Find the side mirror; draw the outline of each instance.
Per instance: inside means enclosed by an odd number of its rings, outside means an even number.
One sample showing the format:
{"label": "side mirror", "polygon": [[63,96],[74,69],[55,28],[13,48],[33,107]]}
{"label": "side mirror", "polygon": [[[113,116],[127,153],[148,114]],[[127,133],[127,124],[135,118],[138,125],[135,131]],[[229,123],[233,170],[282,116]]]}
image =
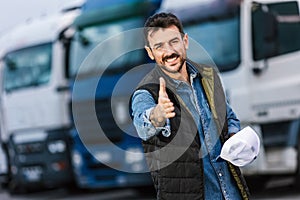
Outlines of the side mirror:
{"label": "side mirror", "polygon": [[252,33],[253,47],[254,59],[257,60],[266,59],[273,56],[277,54],[278,50],[278,23],[276,17],[276,15],[269,10],[267,5],[260,4],[256,3],[255,2],[252,6]]}
{"label": "side mirror", "polygon": [[64,43],[64,44],[68,44],[73,38],[75,34],[76,30],[76,29],[72,27],[69,27],[67,28],[62,31],[61,32],[58,37],[58,39]]}
{"label": "side mirror", "polygon": [[262,46],[264,54],[264,58],[268,58],[273,56],[277,54],[278,48],[277,40],[278,36],[278,23],[275,14],[271,13],[273,12],[263,12],[263,19],[264,28],[262,33],[263,35],[263,42]]}

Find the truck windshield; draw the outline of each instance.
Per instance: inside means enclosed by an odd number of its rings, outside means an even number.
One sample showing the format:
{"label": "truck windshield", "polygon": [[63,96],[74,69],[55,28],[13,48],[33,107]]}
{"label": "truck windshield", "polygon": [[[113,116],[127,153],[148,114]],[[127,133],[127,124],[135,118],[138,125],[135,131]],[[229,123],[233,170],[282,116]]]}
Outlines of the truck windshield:
{"label": "truck windshield", "polygon": [[52,50],[52,46],[51,42],[46,44],[40,45],[22,49],[7,54],[4,59],[4,87],[6,91],[9,91],[17,89],[40,85],[48,82],[50,78],[51,64]]}
{"label": "truck windshield", "polygon": [[[232,70],[238,66],[240,62],[240,39],[239,35],[240,31],[239,21],[239,14],[235,14],[234,16],[228,16],[216,19],[198,22],[188,23],[184,25],[185,31],[191,39],[195,40],[199,44],[200,44],[209,55],[221,72]],[[201,60],[194,60],[200,63],[204,63],[208,62],[201,57],[197,56],[191,56],[197,58]],[[197,54],[197,52],[190,52],[190,54]]]}
{"label": "truck windshield", "polygon": [[[123,51],[121,49],[126,47],[127,49],[135,43],[138,42],[143,42],[141,36],[137,36],[133,35],[125,38],[119,35],[121,32],[135,28],[139,28],[143,26],[143,17],[137,17],[135,18],[131,18],[114,21],[111,21],[107,23],[96,24],[94,25],[82,28],[76,33],[70,47],[70,60],[69,76],[73,77],[77,75],[77,71],[79,75],[94,74],[106,70],[107,67],[105,63],[111,63],[107,59],[117,52]],[[125,55],[120,56],[109,65],[109,70],[126,70],[127,67],[131,67],[135,65],[140,63],[144,57],[144,51],[140,50],[136,50],[129,53]],[[100,50],[96,53],[97,57],[95,63],[91,64],[87,64],[78,70],[85,58],[94,50],[96,46],[107,40],[109,38],[109,44],[97,49]],[[116,36],[117,35],[119,36],[111,40],[112,37]],[[141,40],[137,39],[141,37]]]}

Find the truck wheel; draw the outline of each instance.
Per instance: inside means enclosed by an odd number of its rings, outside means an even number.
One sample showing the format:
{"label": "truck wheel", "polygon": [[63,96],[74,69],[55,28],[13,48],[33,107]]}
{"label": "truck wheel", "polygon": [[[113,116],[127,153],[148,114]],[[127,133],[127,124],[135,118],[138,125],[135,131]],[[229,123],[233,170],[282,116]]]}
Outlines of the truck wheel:
{"label": "truck wheel", "polygon": [[297,170],[295,176],[295,186],[297,187],[299,186],[300,188],[300,137],[298,137],[297,150]]}
{"label": "truck wheel", "polygon": [[264,175],[256,175],[258,176],[245,177],[247,184],[251,193],[258,193],[263,192],[266,188],[266,186],[269,180],[270,180],[270,176]]}
{"label": "truck wheel", "polygon": [[12,180],[9,184],[8,186],[8,190],[10,194],[22,194],[27,193],[27,190],[25,186],[21,186],[20,184],[14,183],[16,182]]}

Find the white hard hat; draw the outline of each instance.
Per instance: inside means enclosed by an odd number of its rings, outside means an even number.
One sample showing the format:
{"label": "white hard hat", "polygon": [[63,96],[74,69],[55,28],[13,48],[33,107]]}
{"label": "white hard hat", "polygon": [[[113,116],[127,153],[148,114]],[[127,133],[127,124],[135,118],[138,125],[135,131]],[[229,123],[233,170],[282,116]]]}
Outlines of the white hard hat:
{"label": "white hard hat", "polygon": [[220,157],[226,160],[239,167],[244,166],[252,162],[257,156],[259,152],[260,145],[260,141],[258,136],[254,130],[250,127],[248,126],[243,129],[228,139],[224,144],[221,150],[221,152]]}

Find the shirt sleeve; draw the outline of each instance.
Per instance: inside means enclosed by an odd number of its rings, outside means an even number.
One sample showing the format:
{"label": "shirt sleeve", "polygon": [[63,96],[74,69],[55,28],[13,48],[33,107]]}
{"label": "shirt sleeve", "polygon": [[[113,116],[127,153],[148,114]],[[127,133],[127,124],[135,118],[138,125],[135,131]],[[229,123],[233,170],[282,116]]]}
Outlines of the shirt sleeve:
{"label": "shirt sleeve", "polygon": [[132,108],[133,123],[135,127],[140,138],[145,141],[158,134],[161,133],[163,136],[168,137],[171,135],[170,126],[170,121],[168,118],[164,127],[157,127],[153,126],[149,119],[150,117],[150,112],[155,108],[156,104],[151,94],[146,90],[138,90],[133,94],[132,99],[131,109]]}
{"label": "shirt sleeve", "polygon": [[238,133],[236,132],[240,131],[240,122],[230,105],[226,101],[227,107],[227,114],[228,128],[228,132],[229,134],[234,133]]}
{"label": "shirt sleeve", "polygon": [[228,124],[228,132],[229,134],[234,133],[238,133],[236,132],[240,131],[240,122],[232,108],[229,104],[226,95],[226,89],[225,85],[221,76],[219,76],[219,78],[221,82],[226,99],[227,118]]}

